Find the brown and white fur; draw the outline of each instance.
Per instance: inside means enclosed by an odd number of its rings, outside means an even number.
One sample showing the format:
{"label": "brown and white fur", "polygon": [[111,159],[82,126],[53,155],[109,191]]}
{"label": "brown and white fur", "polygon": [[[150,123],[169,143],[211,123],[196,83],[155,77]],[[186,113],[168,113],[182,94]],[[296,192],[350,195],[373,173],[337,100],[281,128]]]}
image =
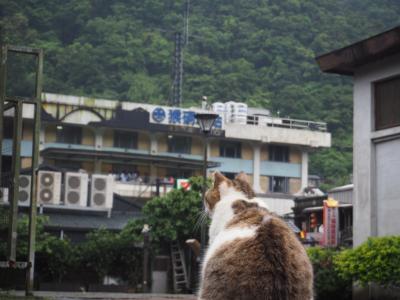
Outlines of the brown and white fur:
{"label": "brown and white fur", "polygon": [[219,173],[214,173],[214,185],[207,193],[205,207],[212,219],[209,234],[209,245],[202,264],[201,285],[199,293],[199,299],[204,300],[259,300],[308,300],[313,298],[312,286],[313,278],[312,267],[304,248],[289,227],[278,217],[268,211],[263,202],[254,198],[255,194],[245,179],[245,175],[240,175],[234,180],[230,180]]}

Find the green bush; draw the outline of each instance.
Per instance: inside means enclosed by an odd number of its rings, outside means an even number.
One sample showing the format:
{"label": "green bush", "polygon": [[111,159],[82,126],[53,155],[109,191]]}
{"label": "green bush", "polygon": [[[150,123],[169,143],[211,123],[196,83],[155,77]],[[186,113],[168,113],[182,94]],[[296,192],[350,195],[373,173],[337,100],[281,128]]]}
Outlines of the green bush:
{"label": "green bush", "polygon": [[139,239],[138,235],[127,236],[126,232],[116,233],[103,229],[99,229],[88,234],[87,239],[84,243],[75,247],[79,248],[80,255],[79,256],[80,264],[84,266],[88,269],[94,271],[99,282],[107,275],[118,277],[127,282],[132,286],[136,286],[141,277],[142,267],[142,249],[137,247],[136,245]]}
{"label": "green bush", "polygon": [[149,201],[143,208],[144,221],[150,225],[151,230],[150,234],[153,246],[156,248],[160,248],[163,244],[179,239],[183,241],[189,238],[199,238],[199,230],[196,230],[196,223],[199,219],[201,212],[201,198],[199,192],[192,190],[188,191],[180,190],[173,190],[163,197],[156,197]]}
{"label": "green bush", "polygon": [[36,253],[36,264],[40,274],[41,278],[47,281],[51,281],[62,282],[65,275],[73,271],[78,263],[78,252],[74,246],[70,243],[69,239],[66,238],[62,240],[57,237],[53,236],[49,236],[43,243],[40,249]]}
{"label": "green bush", "polygon": [[382,286],[400,286],[400,237],[396,236],[389,237],[378,237],[370,238],[363,244],[356,248],[344,251],[336,258],[335,263],[336,268],[339,272],[342,278],[349,280],[353,280],[362,285],[365,286],[372,282]]}
{"label": "green bush", "polygon": [[338,299],[343,299],[341,300],[351,299],[351,294],[352,284],[351,280],[341,277],[335,268],[334,262],[339,253],[339,252],[333,249],[315,247],[306,249],[312,263],[314,271],[314,279],[315,299],[331,300]]}

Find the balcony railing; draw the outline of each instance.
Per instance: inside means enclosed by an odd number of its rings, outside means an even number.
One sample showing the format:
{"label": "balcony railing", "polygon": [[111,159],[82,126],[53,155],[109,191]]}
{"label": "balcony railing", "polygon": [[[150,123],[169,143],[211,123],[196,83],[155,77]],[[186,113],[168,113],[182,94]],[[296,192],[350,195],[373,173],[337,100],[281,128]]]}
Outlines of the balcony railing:
{"label": "balcony railing", "polygon": [[327,131],[327,124],[323,122],[315,122],[311,121],[294,119],[284,118],[280,118],[268,116],[257,116],[251,115],[253,116],[247,116],[247,124],[252,125],[260,126],[277,127],[295,129],[307,130],[325,132]]}
{"label": "balcony railing", "polygon": [[140,180],[134,180],[125,182],[119,181],[114,181],[114,193],[119,194],[120,196],[136,198],[151,198],[155,196],[163,196],[165,195],[174,188],[174,183],[163,179],[149,178],[144,181]]}

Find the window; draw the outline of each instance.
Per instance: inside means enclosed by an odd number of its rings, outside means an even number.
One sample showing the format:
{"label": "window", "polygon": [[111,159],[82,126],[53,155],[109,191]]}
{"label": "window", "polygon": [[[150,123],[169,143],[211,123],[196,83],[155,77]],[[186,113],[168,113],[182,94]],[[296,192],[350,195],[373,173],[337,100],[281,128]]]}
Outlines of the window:
{"label": "window", "polygon": [[235,178],[237,174],[238,173],[228,172],[222,172],[225,177],[231,180],[235,179]]}
{"label": "window", "polygon": [[239,142],[221,142],[220,145],[220,155],[221,157],[236,158],[241,158],[241,143]]}
{"label": "window", "polygon": [[400,76],[395,78],[391,79],[380,82],[375,83],[375,129],[378,130],[389,128],[397,126],[400,126]]}
{"label": "window", "polygon": [[288,162],[289,160],[289,148],[286,146],[280,146],[272,145],[270,146],[269,147],[269,160],[271,161]]}
{"label": "window", "polygon": [[191,152],[191,138],[189,137],[175,136],[168,136],[168,152],[186,154],[190,154]]}
{"label": "window", "polygon": [[289,187],[289,180],[287,177],[283,177],[273,176],[275,177],[270,177],[269,187],[269,191],[271,192],[284,193],[288,193]]}
{"label": "window", "polygon": [[5,118],[4,121],[3,134],[3,138],[6,139],[12,139],[13,137],[13,120],[11,120],[7,118]]}
{"label": "window", "polygon": [[57,168],[70,171],[78,171],[82,166],[81,162],[74,161],[68,160],[55,160],[54,164]]}
{"label": "window", "polygon": [[114,130],[114,147],[122,148],[135,149],[137,148],[137,141],[138,137],[136,132],[120,131],[116,130],[115,132]]}
{"label": "window", "polygon": [[82,140],[82,129],[81,127],[71,126],[57,126],[57,128],[56,139],[58,143],[73,144],[81,144]]}
{"label": "window", "polygon": [[181,178],[189,178],[193,176],[193,172],[192,170],[180,169],[174,169],[168,168],[167,170],[166,177]]}

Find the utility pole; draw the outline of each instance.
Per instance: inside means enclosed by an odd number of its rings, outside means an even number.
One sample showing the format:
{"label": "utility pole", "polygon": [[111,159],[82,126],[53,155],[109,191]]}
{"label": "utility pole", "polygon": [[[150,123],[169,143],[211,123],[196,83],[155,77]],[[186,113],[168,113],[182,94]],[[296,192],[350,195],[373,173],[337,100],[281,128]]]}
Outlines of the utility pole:
{"label": "utility pole", "polygon": [[[28,255],[25,262],[23,262],[26,266],[26,281],[25,292],[27,296],[32,295],[34,280],[34,264],[35,252],[36,230],[36,178],[38,165],[39,151],[39,144],[41,105],[41,101],[43,70],[43,50],[20,46],[4,45],[1,48],[0,71],[0,127],[2,127],[3,121],[3,112],[12,109],[14,110],[14,125],[11,172],[13,177],[11,185],[9,219],[9,230],[7,246],[8,257],[7,268],[15,268],[22,264],[16,261],[17,237],[18,201],[20,178],[22,129],[23,121],[23,108],[25,104],[30,104],[34,106],[34,112],[33,123],[34,131],[32,143],[32,153],[31,182],[31,194],[29,210],[28,247]],[[29,55],[33,57],[36,61],[35,95],[28,97],[9,96],[5,94],[6,89],[7,59],[9,53]],[[2,132],[0,129],[0,147],[2,138]],[[2,176],[2,170],[0,165],[0,179]]]}

